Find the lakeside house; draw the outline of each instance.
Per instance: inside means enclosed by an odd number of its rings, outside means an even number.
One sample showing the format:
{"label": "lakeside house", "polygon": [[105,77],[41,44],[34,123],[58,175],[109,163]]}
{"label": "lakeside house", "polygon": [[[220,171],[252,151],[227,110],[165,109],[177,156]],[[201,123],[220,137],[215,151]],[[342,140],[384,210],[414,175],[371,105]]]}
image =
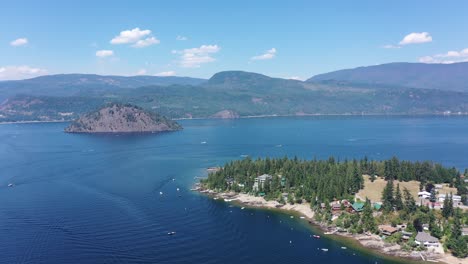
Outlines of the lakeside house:
{"label": "lakeside house", "polygon": [[264,175],[259,176],[256,178],[254,183],[253,188],[254,191],[258,191],[260,185],[262,189],[263,188],[266,181],[268,180],[268,181],[272,179],[272,176],[267,174],[262,174]]}
{"label": "lakeside house", "polygon": [[464,227],[462,230],[462,236],[468,236],[468,227]]}
{"label": "lakeside house", "polygon": [[409,240],[413,234],[413,233],[402,230],[401,232],[402,236],[402,239],[405,240]]}
{"label": "lakeside house", "polygon": [[431,195],[431,193],[426,191],[420,191],[422,192],[418,192],[418,197],[424,199],[429,199]]}
{"label": "lakeside house", "polygon": [[[445,199],[449,198],[450,195],[448,194],[440,194],[437,196],[439,203],[442,203],[446,200]],[[452,200],[454,204],[455,205],[459,204],[461,201],[462,197],[458,195],[451,195]]]}
{"label": "lakeside house", "polygon": [[427,247],[439,247],[439,240],[436,238],[425,232],[418,232],[415,239],[416,244]]}
{"label": "lakeside house", "polygon": [[397,228],[393,227],[389,225],[379,225],[378,228],[381,233],[386,236],[390,236],[397,232],[398,231]]}

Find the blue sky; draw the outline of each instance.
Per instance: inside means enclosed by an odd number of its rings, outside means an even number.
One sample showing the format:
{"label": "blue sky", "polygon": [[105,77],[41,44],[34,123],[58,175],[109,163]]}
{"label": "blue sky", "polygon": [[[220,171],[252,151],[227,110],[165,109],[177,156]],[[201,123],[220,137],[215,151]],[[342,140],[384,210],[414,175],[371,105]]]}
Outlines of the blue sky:
{"label": "blue sky", "polygon": [[12,1],[4,0],[0,6],[0,80],[26,78],[45,74],[68,73],[86,73],[128,75],[144,74],[149,75],[171,75],[209,78],[214,73],[225,70],[240,70],[251,71],[277,77],[305,79],[317,74],[345,68],[394,62],[450,63],[468,60],[468,36],[466,28],[468,24],[468,1],[330,1],[110,1]]}

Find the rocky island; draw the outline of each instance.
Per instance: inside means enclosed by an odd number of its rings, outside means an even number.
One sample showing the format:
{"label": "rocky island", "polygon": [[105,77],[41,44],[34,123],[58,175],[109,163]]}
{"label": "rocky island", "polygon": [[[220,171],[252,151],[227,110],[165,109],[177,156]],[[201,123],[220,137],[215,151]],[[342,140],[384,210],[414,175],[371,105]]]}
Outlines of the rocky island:
{"label": "rocky island", "polygon": [[183,129],[178,123],[156,113],[145,110],[137,106],[127,104],[111,103],[97,110],[84,115],[70,124],[65,130],[65,132],[72,133],[131,133],[154,132],[174,131]]}

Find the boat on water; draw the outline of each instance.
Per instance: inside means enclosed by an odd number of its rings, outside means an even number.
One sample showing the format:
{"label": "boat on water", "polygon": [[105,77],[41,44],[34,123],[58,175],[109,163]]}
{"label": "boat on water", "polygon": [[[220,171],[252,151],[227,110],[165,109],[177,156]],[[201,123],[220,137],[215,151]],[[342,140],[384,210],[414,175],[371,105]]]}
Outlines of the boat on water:
{"label": "boat on water", "polygon": [[241,155],[240,156],[240,157],[245,158],[249,157],[249,155],[243,154]]}
{"label": "boat on water", "polygon": [[9,183],[8,186],[9,187],[13,187],[15,185],[13,183]]}
{"label": "boat on water", "polygon": [[319,239],[321,237],[318,235],[313,235],[313,237]]}
{"label": "boat on water", "polygon": [[347,247],[343,247],[345,246],[341,247],[341,249],[347,249]]}
{"label": "boat on water", "polygon": [[328,252],[328,250],[329,249],[325,248],[320,249],[325,252]]}
{"label": "boat on water", "polygon": [[163,192],[160,192],[160,195],[163,195]]}
{"label": "boat on water", "polygon": [[294,218],[294,216],[290,216],[290,218]]}
{"label": "boat on water", "polygon": [[242,207],[241,210],[244,210],[245,208],[246,207]]}
{"label": "boat on water", "polygon": [[179,187],[178,189],[177,187],[177,191],[180,191]]}
{"label": "boat on water", "polygon": [[205,141],[203,141],[199,144],[207,144],[207,142]]}
{"label": "boat on water", "polygon": [[238,199],[227,199],[227,198],[223,200],[226,202],[231,202],[236,200]]}
{"label": "boat on water", "polygon": [[175,235],[177,233],[173,231],[172,232],[168,232],[168,235]]}
{"label": "boat on water", "polygon": [[303,216],[301,216],[300,219],[305,219],[305,217]]}

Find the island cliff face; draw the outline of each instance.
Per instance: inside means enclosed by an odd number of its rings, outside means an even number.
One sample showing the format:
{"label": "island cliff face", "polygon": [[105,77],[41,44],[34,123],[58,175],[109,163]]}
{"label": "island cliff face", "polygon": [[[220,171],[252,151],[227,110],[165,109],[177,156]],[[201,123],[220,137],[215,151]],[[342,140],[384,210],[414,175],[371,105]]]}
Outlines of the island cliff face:
{"label": "island cliff face", "polygon": [[172,131],[183,129],[178,123],[160,115],[152,112],[146,111],[139,107],[127,104],[126,105],[113,103],[106,106],[96,111],[86,114],[73,122],[65,130],[65,132],[72,133],[128,133]]}

